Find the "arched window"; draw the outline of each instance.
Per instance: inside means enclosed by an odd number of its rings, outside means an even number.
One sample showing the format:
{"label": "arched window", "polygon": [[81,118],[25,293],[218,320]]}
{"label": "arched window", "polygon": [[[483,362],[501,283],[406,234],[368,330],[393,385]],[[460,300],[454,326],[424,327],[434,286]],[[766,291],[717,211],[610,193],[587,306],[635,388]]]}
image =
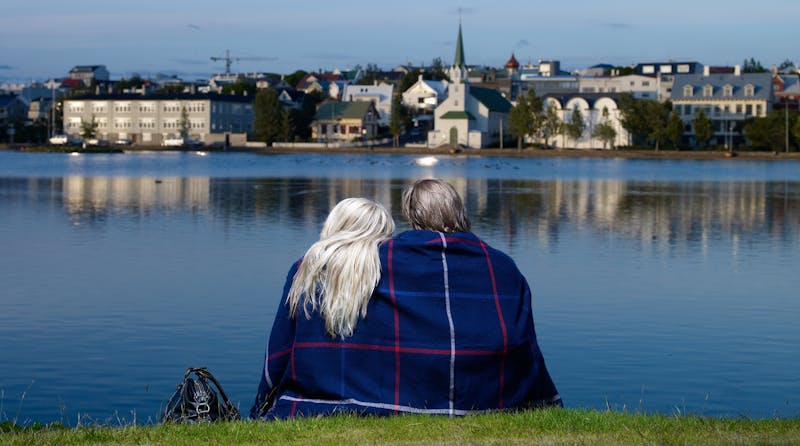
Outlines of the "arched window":
{"label": "arched window", "polygon": [[752,84],[748,84],[744,86],[744,95],[748,97],[750,97],[754,96],[754,87]]}
{"label": "arched window", "polygon": [[683,88],[683,96],[685,97],[689,97],[693,96],[693,87],[690,85],[685,85]]}
{"label": "arched window", "polygon": [[713,96],[713,86],[711,85],[707,85],[703,86],[703,96],[705,97],[709,97]]}

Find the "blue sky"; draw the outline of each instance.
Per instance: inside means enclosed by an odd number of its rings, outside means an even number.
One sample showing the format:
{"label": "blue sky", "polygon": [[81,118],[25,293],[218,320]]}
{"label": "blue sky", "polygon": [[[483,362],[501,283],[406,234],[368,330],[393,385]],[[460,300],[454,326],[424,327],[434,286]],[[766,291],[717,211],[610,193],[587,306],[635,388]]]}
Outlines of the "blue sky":
{"label": "blue sky", "polygon": [[211,56],[223,57],[228,49],[232,57],[244,58],[233,64],[233,71],[261,71],[289,73],[297,69],[309,70],[343,68],[374,63],[385,69],[410,61],[415,64],[429,63],[435,56],[452,63],[460,13],[462,22],[467,63],[502,66],[514,50],[521,63],[543,59],[561,60],[563,69],[578,69],[599,63],[626,65],[642,62],[669,60],[690,60],[712,65],[732,65],[752,56],[768,67],[788,59],[799,62],[800,0],[639,0],[495,1],[407,0],[396,2],[354,0],[337,2],[312,0],[302,2],[239,0],[220,1],[196,0],[121,2],[117,0],[6,0],[0,10],[0,79],[29,80],[63,76],[75,65],[106,64],[113,80],[137,73],[147,76],[158,72],[178,74],[189,80],[224,70],[224,63],[210,61]]}

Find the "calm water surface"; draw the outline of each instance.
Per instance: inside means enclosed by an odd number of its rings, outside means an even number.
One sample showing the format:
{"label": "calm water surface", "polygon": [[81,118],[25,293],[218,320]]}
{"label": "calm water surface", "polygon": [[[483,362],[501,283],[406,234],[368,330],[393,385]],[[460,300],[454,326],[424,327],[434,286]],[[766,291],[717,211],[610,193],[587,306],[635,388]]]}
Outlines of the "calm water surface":
{"label": "calm water surface", "polygon": [[244,412],[252,405],[267,336],[288,268],[317,236],[328,210],[344,196],[368,196],[389,206],[403,230],[399,200],[403,188],[419,177],[446,177],[464,194],[476,234],[513,256],[534,287],[534,314],[541,348],[567,406],[649,412],[761,417],[800,415],[800,279],[800,162],[682,161],[442,157],[434,167],[418,166],[413,156],[343,155],[285,155],[146,153],[81,156],[0,152],[0,421],[151,423],[188,366],[209,366]]}

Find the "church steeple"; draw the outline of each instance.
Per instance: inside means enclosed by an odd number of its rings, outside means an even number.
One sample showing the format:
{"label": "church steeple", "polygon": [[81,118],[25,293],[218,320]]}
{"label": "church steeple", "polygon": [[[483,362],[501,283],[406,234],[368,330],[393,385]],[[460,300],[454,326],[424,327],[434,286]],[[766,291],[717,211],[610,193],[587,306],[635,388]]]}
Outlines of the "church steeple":
{"label": "church steeple", "polygon": [[454,62],[454,66],[461,68],[465,67],[465,63],[462,33],[461,25],[461,21],[459,19],[459,27],[457,40],[456,45],[456,49]]}

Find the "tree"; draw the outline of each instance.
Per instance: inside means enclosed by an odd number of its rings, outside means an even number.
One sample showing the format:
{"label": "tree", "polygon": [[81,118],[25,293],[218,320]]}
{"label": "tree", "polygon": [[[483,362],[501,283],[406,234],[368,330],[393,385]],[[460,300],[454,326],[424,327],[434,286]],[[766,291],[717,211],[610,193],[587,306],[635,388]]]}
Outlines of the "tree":
{"label": "tree", "polygon": [[80,131],[81,137],[85,140],[90,139],[95,137],[97,132],[98,124],[94,115],[93,114],[90,121],[82,121],[81,124],[81,133]]}
{"label": "tree", "polygon": [[743,65],[742,71],[745,73],[761,73],[767,71],[760,62],[751,57],[749,60],[745,59]]}
{"label": "tree", "polygon": [[426,74],[425,79],[436,80],[436,81],[445,80],[450,80],[444,68],[444,66],[441,57],[433,58],[430,69]]}
{"label": "tree", "polygon": [[308,74],[305,70],[297,70],[296,71],[284,77],[284,81],[293,87],[296,87],[300,80]]}
{"label": "tree", "polygon": [[794,123],[791,130],[797,144],[798,145],[800,145],[800,116],[798,116],[794,121]]}
{"label": "tree", "polygon": [[285,108],[281,108],[281,115],[280,140],[287,142],[292,142],[296,133],[293,113],[289,110]]}
{"label": "tree", "polygon": [[380,71],[379,67],[375,64],[369,63],[364,70],[364,75],[355,83],[358,85],[373,85],[378,79],[378,75]]}
{"label": "tree", "polygon": [[614,148],[614,142],[617,136],[617,132],[613,125],[609,122],[609,112],[607,107],[603,107],[602,114],[603,122],[594,127],[591,136],[594,138],[598,138],[603,144],[603,149],[606,149],[609,144],[613,150]]}
{"label": "tree", "polygon": [[669,114],[666,127],[666,141],[670,142],[674,150],[677,147],[681,140],[684,130],[684,123],[677,111],[673,109]]}
{"label": "tree", "polygon": [[[786,140],[786,118],[784,110],[772,110],[766,117],[762,117],[751,119],[744,127],[745,137],[750,144],[757,148],[779,151],[785,150]],[[794,122],[797,118],[797,111],[793,111],[789,113],[789,121]]]}
{"label": "tree", "polygon": [[786,59],[777,67],[779,71],[784,72],[790,72],[794,70],[795,68],[795,63],[789,59]]}
{"label": "tree", "polygon": [[646,138],[653,143],[657,152],[660,148],[661,143],[667,139],[667,121],[672,110],[672,106],[670,102],[660,103],[654,100],[641,100],[644,106],[645,120],[646,125],[649,132]]}
{"label": "tree", "polygon": [[522,142],[525,137],[533,138],[539,133],[544,124],[544,113],[541,99],[536,96],[535,92],[531,87],[525,96],[518,97],[517,105],[510,110],[508,120],[509,128],[512,134],[517,137],[517,143],[518,149],[522,149]]}
{"label": "tree", "polygon": [[702,147],[705,147],[713,136],[713,132],[712,123],[705,113],[704,109],[701,108],[695,115],[693,119],[692,124],[694,131],[695,140],[698,145]]}
{"label": "tree", "polygon": [[406,108],[402,103],[402,96],[399,92],[393,97],[392,108],[392,113],[389,125],[389,130],[393,137],[393,146],[396,147],[399,145],[399,135],[406,129],[408,122],[408,113]]}
{"label": "tree", "polygon": [[256,94],[257,87],[255,83],[246,81],[241,79],[237,79],[235,83],[222,86],[222,94],[244,95],[246,94],[250,96]]}
{"label": "tree", "polygon": [[253,103],[254,123],[253,128],[257,139],[271,145],[281,134],[282,112],[277,93],[274,89],[268,88],[260,90],[256,95]]}
{"label": "tree", "polygon": [[620,113],[620,124],[631,136],[633,144],[642,144],[646,141],[649,130],[645,109],[646,109],[646,100],[636,100],[633,95],[629,93],[621,93],[619,105]]}
{"label": "tree", "polygon": [[546,108],[542,130],[545,140],[545,145],[549,147],[550,145],[549,138],[561,133],[564,124],[559,117],[555,105],[551,104]]}
{"label": "tree", "polygon": [[585,123],[582,114],[578,105],[575,105],[570,116],[570,120],[562,125],[562,132],[576,143],[577,141],[582,135],[585,129]]}
{"label": "tree", "polygon": [[182,107],[180,119],[178,123],[180,135],[183,138],[187,138],[189,133],[190,126],[190,122],[187,109],[184,107]]}

